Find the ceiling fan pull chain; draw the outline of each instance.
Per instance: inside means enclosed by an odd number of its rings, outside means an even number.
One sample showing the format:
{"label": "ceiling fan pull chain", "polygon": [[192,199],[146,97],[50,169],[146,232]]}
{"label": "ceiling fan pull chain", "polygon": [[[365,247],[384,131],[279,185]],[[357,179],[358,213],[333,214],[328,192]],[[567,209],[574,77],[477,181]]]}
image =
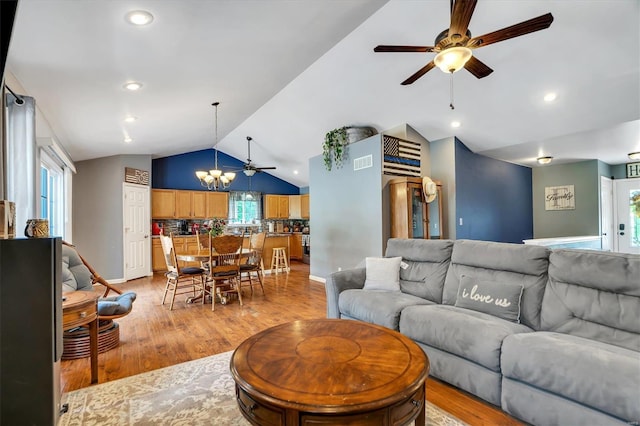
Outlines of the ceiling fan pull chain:
{"label": "ceiling fan pull chain", "polygon": [[453,86],[453,72],[451,72],[450,75],[450,107],[453,111],[455,108],[453,104],[454,95]]}

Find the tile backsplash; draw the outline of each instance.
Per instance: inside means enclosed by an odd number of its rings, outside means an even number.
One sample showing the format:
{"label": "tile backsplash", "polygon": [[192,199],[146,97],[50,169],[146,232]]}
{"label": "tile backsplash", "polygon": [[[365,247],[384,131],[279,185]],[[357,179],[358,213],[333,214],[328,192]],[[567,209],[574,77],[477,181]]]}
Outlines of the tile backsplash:
{"label": "tile backsplash", "polygon": [[[260,232],[264,231],[269,232],[300,232],[309,233],[309,220],[295,219],[286,219],[282,220],[263,220],[256,224],[248,225],[229,224],[225,228],[225,233]],[[152,220],[152,233],[157,234],[160,228],[165,235],[172,233],[175,235],[189,235],[208,230],[209,219],[191,219],[187,220],[167,219]],[[196,230],[194,232],[194,225]]]}

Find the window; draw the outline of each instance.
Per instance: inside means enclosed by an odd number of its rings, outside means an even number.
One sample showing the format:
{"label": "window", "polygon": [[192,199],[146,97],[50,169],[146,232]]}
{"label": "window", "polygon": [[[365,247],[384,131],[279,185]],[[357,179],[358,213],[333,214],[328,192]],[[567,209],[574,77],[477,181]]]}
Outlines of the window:
{"label": "window", "polygon": [[254,224],[261,220],[262,216],[261,196],[261,192],[245,191],[231,191],[229,198],[229,224]]}
{"label": "window", "polygon": [[41,195],[40,200],[40,217],[48,219],[50,232],[51,236],[65,237],[64,226],[64,193],[63,189],[64,177],[63,169],[55,162],[43,151],[41,151],[41,174],[40,191]]}

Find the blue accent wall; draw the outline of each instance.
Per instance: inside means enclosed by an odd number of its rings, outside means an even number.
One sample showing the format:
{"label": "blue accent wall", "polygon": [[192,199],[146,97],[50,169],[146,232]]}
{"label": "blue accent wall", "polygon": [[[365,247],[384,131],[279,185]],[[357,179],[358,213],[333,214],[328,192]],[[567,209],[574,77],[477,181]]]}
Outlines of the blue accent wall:
{"label": "blue accent wall", "polygon": [[[195,170],[211,170],[214,166],[214,149],[206,149],[152,160],[152,188],[188,190],[204,190],[195,174]],[[265,172],[260,172],[251,177],[251,190],[269,194],[296,195],[300,194],[300,188]],[[228,190],[237,191],[244,191],[249,189],[249,178],[242,173],[243,162],[222,152],[218,151],[218,166],[224,171],[237,170],[235,179]]]}
{"label": "blue accent wall", "polygon": [[[524,239],[533,239],[532,172],[530,168],[501,161],[473,153],[456,137],[455,141],[456,209],[456,238],[516,243],[522,243]],[[464,222],[460,226],[460,217]]]}

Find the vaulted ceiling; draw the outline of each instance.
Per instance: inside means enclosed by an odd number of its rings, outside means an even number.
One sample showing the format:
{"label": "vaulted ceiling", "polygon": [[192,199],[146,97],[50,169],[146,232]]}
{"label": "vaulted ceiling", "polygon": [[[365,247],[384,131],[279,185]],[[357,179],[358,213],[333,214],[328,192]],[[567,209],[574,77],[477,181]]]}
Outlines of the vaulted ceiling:
{"label": "vaulted ceiling", "polygon": [[[124,1],[20,0],[7,60],[7,69],[26,93],[34,97],[48,125],[38,126],[38,136],[54,136],[76,161],[119,154],[150,154],[157,157],[210,148],[214,145],[213,101],[219,101],[218,149],[243,161],[246,157],[246,136],[253,136],[251,159],[258,165],[277,165],[273,174],[299,186],[308,185],[308,158],[320,154],[325,132],[346,125],[370,125],[381,131],[406,122],[430,141],[456,135],[474,152],[533,167],[537,156],[552,155],[557,163],[597,158],[610,164],[625,163],[629,152],[640,151],[640,2],[633,0],[546,0],[527,1],[479,0],[469,26],[473,35],[484,34],[550,12],[555,17],[551,28],[474,50],[474,55],[495,70],[490,76],[479,80],[464,70],[453,74],[454,110],[450,109],[450,77],[435,68],[413,84],[401,87],[400,83],[432,59],[434,53],[373,53],[377,44],[432,45],[436,35],[449,26],[448,0],[237,0],[153,0]],[[136,27],[125,21],[125,15],[132,9],[148,10],[155,18],[148,26]],[[144,87],[133,93],[122,88],[127,81],[140,81]],[[555,92],[558,98],[549,104],[542,99],[547,92]],[[134,123],[123,122],[128,115],[138,117]],[[459,129],[450,127],[452,120],[461,122]]]}

